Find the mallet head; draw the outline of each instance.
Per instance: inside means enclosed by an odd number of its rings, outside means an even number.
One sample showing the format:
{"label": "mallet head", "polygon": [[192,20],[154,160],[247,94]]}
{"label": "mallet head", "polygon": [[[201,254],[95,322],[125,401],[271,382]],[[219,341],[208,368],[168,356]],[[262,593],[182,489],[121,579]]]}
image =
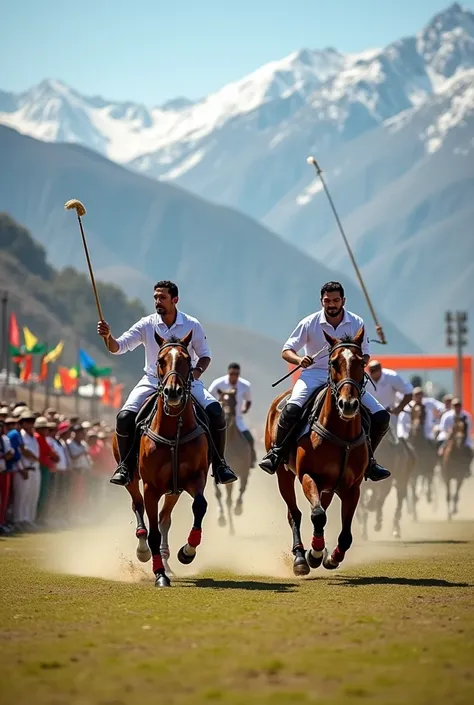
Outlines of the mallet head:
{"label": "mallet head", "polygon": [[79,200],[75,199],[71,199],[64,206],[66,210],[76,210],[78,216],[83,216],[86,214],[86,210],[84,205]]}

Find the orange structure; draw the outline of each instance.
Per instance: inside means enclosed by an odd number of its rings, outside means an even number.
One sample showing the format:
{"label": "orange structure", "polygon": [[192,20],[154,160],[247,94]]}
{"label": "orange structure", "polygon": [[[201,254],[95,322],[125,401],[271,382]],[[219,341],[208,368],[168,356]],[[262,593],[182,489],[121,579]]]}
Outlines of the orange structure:
{"label": "orange structure", "polygon": [[[394,369],[397,371],[404,370],[447,369],[451,369],[454,377],[457,367],[457,357],[453,355],[377,355],[377,360],[379,360],[383,367]],[[462,396],[464,408],[472,414],[473,397],[472,376],[472,356],[463,356],[462,361],[462,369],[463,385]],[[299,371],[292,376],[294,383],[299,375]]]}

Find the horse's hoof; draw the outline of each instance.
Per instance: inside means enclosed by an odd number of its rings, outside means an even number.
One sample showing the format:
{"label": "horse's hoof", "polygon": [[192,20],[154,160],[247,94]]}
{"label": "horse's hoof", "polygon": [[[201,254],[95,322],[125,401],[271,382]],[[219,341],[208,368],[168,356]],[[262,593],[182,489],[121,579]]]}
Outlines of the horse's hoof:
{"label": "horse's hoof", "polygon": [[136,554],[137,558],[140,562],[144,563],[148,562],[151,558],[151,552],[149,548],[143,549],[139,547],[137,547]]}
{"label": "horse's hoof", "polygon": [[394,529],[392,533],[393,537],[397,539],[400,539],[401,537],[401,533],[399,529]]}
{"label": "horse's hoof", "polygon": [[184,546],[183,545],[178,552],[177,557],[180,562],[185,565],[188,565],[194,561],[196,554],[195,552],[193,555],[187,555],[184,550]]}
{"label": "horse's hoof", "polygon": [[323,556],[322,552],[320,557],[314,557],[310,549],[306,553],[306,560],[308,564],[311,569],[316,569],[320,567],[322,563],[323,557]]}
{"label": "horse's hoof", "polygon": [[226,521],[224,516],[222,515],[220,515],[218,519],[218,526],[221,527],[225,527],[226,525]]}
{"label": "horse's hoof", "polygon": [[171,587],[171,582],[167,575],[163,573],[160,573],[156,575],[155,583],[155,587],[162,588],[167,588]]}
{"label": "horse's hoof", "polygon": [[238,500],[236,503],[234,511],[235,516],[241,516],[243,512],[243,505],[241,500]]}
{"label": "horse's hoof", "polygon": [[294,575],[299,577],[307,575],[310,573],[310,568],[304,556],[297,556],[294,560],[293,567],[293,571]]}
{"label": "horse's hoof", "polygon": [[331,556],[328,552],[326,548],[325,548],[323,552],[323,560],[322,560],[324,568],[328,570],[333,570],[339,567],[340,564],[333,561]]}
{"label": "horse's hoof", "polygon": [[136,556],[139,561],[144,563],[148,562],[151,558],[151,552],[147,543],[145,536],[139,536],[138,545],[136,551]]}
{"label": "horse's hoof", "polygon": [[380,522],[376,522],[374,527],[374,531],[377,532],[377,533],[381,531],[382,527],[382,523]]}

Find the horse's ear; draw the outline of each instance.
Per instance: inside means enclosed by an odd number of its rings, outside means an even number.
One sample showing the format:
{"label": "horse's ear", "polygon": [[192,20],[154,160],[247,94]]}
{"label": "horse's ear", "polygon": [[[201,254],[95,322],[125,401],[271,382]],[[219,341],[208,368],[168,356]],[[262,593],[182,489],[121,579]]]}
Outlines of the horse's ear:
{"label": "horse's ear", "polygon": [[331,348],[332,348],[338,343],[338,339],[333,337],[326,333],[327,332],[323,330],[324,335],[330,347]]}
{"label": "horse's ear", "polygon": [[192,338],[193,332],[191,329],[188,334],[181,339],[181,343],[187,348],[191,342]]}
{"label": "horse's ear", "polygon": [[365,330],[363,324],[358,331],[354,338],[354,342],[361,347],[364,341]]}
{"label": "horse's ear", "polygon": [[164,343],[165,343],[165,339],[163,338],[155,331],[154,334],[155,340],[160,348],[161,348]]}

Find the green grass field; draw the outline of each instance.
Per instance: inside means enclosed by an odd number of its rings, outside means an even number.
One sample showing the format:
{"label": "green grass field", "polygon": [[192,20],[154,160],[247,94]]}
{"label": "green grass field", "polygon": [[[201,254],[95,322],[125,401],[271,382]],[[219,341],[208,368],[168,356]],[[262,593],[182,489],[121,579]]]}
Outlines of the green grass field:
{"label": "green grass field", "polygon": [[447,539],[417,543],[422,557],[404,558],[402,545],[397,559],[329,573],[321,569],[305,580],[284,580],[211,573],[177,581],[171,590],[155,590],[152,580],[135,584],[47,573],[41,570],[41,535],[0,541],[1,649],[1,704],[132,705],[151,702],[187,705],[198,703],[262,703],[289,704],[315,702],[324,704],[355,703],[468,705],[474,703],[474,524],[459,522],[450,526]]}

